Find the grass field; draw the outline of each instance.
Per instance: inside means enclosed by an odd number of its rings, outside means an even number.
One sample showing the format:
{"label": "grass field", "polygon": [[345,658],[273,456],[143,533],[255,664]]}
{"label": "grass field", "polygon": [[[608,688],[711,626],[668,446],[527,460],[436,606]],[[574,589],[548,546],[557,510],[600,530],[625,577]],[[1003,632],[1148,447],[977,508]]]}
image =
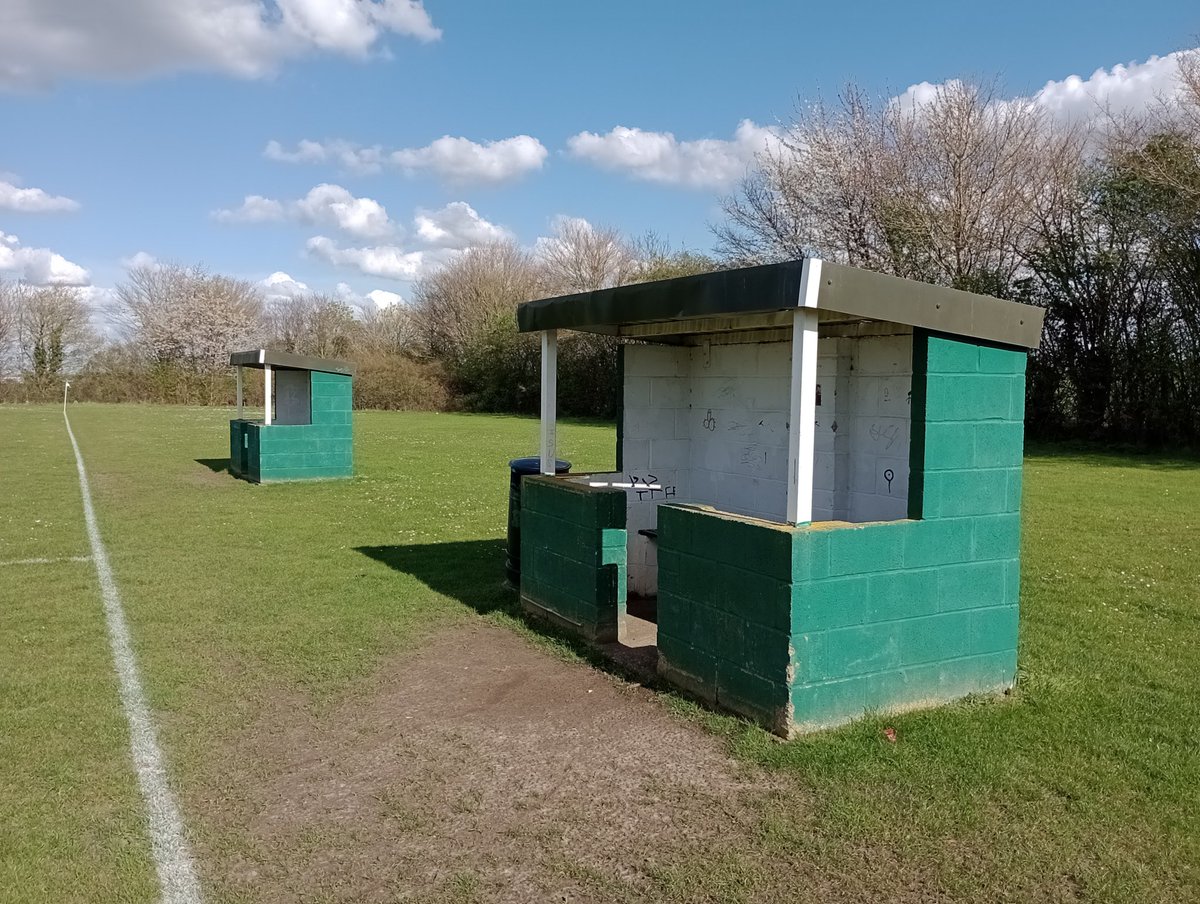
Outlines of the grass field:
{"label": "grass field", "polygon": [[[646,863],[632,875],[589,876],[590,900],[772,901],[793,876],[789,900],[870,900],[1175,902],[1200,899],[1200,471],[1198,462],[1041,450],[1026,458],[1020,690],[1010,700],[965,703],[933,712],[866,720],[842,730],[787,743],[662,691],[652,701],[771,793],[748,797],[738,842],[724,849],[678,844],[657,860],[649,837]],[[357,900],[339,866],[339,847],[365,843],[353,830],[314,835],[281,854],[246,847],[259,826],[223,815],[243,812],[272,764],[243,753],[262,724],[286,727],[291,711],[310,719],[315,733],[394,663],[447,632],[494,624],[531,640],[587,680],[593,669],[573,647],[526,627],[501,584],[509,459],[535,448],[537,423],[519,418],[365,412],[356,415],[356,479],[347,482],[259,487],[234,480],[219,469],[227,453],[226,410],[81,405],[70,408],[143,672],[209,901],[283,900],[261,877],[302,867],[312,876],[304,900]],[[0,407],[0,562],[51,561],[0,565],[0,902],[152,901],[156,886],[110,660],[98,588],[88,553],[74,463],[58,407]],[[377,900],[517,900],[498,891],[512,865],[499,856],[434,882],[421,896],[402,885]],[[612,467],[613,431],[603,426],[563,425],[561,453],[581,470]],[[578,863],[540,865],[542,884],[580,877]],[[897,729],[898,744],[882,739],[883,726]]]}

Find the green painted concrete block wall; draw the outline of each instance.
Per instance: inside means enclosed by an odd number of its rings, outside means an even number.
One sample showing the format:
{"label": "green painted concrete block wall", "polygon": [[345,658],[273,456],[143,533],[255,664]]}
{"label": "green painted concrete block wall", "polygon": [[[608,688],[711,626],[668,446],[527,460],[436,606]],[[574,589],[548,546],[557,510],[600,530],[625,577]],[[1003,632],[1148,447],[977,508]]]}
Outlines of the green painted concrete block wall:
{"label": "green painted concrete block wall", "polygon": [[310,372],[311,406],[311,424],[265,426],[257,421],[231,420],[231,470],[254,482],[270,482],[351,477],[353,473],[352,382],[350,375]]}
{"label": "green painted concrete block wall", "polygon": [[1020,493],[1023,443],[1024,351],[970,343],[922,332],[915,336],[910,494],[911,520],[855,525],[836,523],[791,528],[728,515],[698,506],[659,507],[659,668],[668,679],[784,735],[842,724],[870,710],[902,710],[1010,688],[1015,680],[1019,584]]}
{"label": "green painted concrete block wall", "polygon": [[250,478],[250,460],[248,446],[248,421],[235,419],[230,421],[230,472],[238,476]]}
{"label": "green painted concrete block wall", "polygon": [[626,496],[622,490],[595,488],[559,478],[534,476],[523,478],[521,510],[521,599],[526,610],[572,631],[590,641],[607,642],[616,640],[618,619],[626,603]]}
{"label": "green painted concrete block wall", "polygon": [[786,526],[751,520],[699,506],[661,505],[658,511],[658,670],[667,680],[707,700],[757,720],[773,731],[786,734],[790,727],[788,669],[793,582],[792,569],[793,531]]}

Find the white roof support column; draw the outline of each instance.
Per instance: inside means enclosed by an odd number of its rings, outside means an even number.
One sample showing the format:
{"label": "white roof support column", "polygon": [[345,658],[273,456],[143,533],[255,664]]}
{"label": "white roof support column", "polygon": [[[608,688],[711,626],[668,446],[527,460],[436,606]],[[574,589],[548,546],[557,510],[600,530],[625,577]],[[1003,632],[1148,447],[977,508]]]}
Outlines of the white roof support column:
{"label": "white roof support column", "polygon": [[813,489],[818,341],[818,319],[816,307],[821,275],[821,260],[805,258],[802,271],[799,306],[794,315],[793,326],[788,444],[789,452],[786,519],[791,524],[811,523]]}
{"label": "white roof support column", "polygon": [[272,425],[273,395],[273,367],[269,364],[264,364],[264,425]]}
{"label": "white roof support column", "polygon": [[243,367],[239,364],[236,368],[236,392],[237,414],[237,419],[241,420],[243,417],[244,395],[243,372]]}
{"label": "white roof support column", "polygon": [[541,331],[541,418],[540,473],[551,475],[556,474],[556,395],[557,373],[557,330],[552,330]]}

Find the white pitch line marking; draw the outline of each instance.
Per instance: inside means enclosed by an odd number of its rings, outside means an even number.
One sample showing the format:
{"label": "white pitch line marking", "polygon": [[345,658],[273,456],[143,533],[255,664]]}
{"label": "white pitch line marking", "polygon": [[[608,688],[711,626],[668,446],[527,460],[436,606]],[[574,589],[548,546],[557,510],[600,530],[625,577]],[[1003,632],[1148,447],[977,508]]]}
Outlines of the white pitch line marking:
{"label": "white pitch line marking", "polygon": [[178,805],[168,783],[165,763],[144,693],[119,592],[98,527],[83,459],[64,406],[64,419],[77,464],[86,526],[101,592],[122,705],[129,725],[132,757],[148,819],[148,827],[163,904],[200,904],[202,897]]}
{"label": "white pitch line marking", "polygon": [[47,564],[57,564],[67,562],[75,563],[92,561],[92,556],[71,556],[67,557],[44,558],[44,557],[10,560],[0,560],[0,567],[7,566],[38,565]]}

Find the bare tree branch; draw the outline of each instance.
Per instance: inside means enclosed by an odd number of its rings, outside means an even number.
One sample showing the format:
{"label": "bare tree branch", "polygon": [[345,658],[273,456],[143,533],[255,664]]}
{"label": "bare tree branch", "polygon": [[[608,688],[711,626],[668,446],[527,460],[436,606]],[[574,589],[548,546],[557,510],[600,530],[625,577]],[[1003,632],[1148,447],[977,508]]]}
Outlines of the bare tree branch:
{"label": "bare tree branch", "polygon": [[1001,100],[995,86],[949,81],[921,103],[905,108],[892,99],[873,104],[856,86],[846,87],[833,110],[820,103],[799,108],[778,149],[764,152],[738,194],[723,201],[728,221],[715,228],[719,250],[732,260],[749,263],[813,255],[913,278],[1000,293],[1006,292],[1037,238],[1036,223],[1069,169],[1065,162],[1078,159],[1078,137],[1069,131],[1052,129],[1043,112],[1030,102]]}
{"label": "bare tree branch", "polygon": [[633,248],[620,232],[612,227],[594,226],[582,220],[563,218],[556,224],[553,236],[538,243],[537,255],[543,269],[546,286],[550,292],[566,294],[621,285],[631,280],[637,274],[638,264]]}
{"label": "bare tree branch", "polygon": [[24,374],[40,385],[48,384],[79,367],[95,338],[90,326],[90,312],[76,289],[64,286],[32,287],[18,284],[14,291],[10,290],[10,304],[15,306],[16,341],[20,366]]}
{"label": "bare tree branch", "polygon": [[249,282],[206,272],[202,267],[186,267],[175,264],[154,264],[134,268],[116,290],[118,315],[133,342],[154,362],[177,365],[196,373],[214,372],[227,366],[229,351],[259,343],[263,336],[263,301],[258,289]]}

